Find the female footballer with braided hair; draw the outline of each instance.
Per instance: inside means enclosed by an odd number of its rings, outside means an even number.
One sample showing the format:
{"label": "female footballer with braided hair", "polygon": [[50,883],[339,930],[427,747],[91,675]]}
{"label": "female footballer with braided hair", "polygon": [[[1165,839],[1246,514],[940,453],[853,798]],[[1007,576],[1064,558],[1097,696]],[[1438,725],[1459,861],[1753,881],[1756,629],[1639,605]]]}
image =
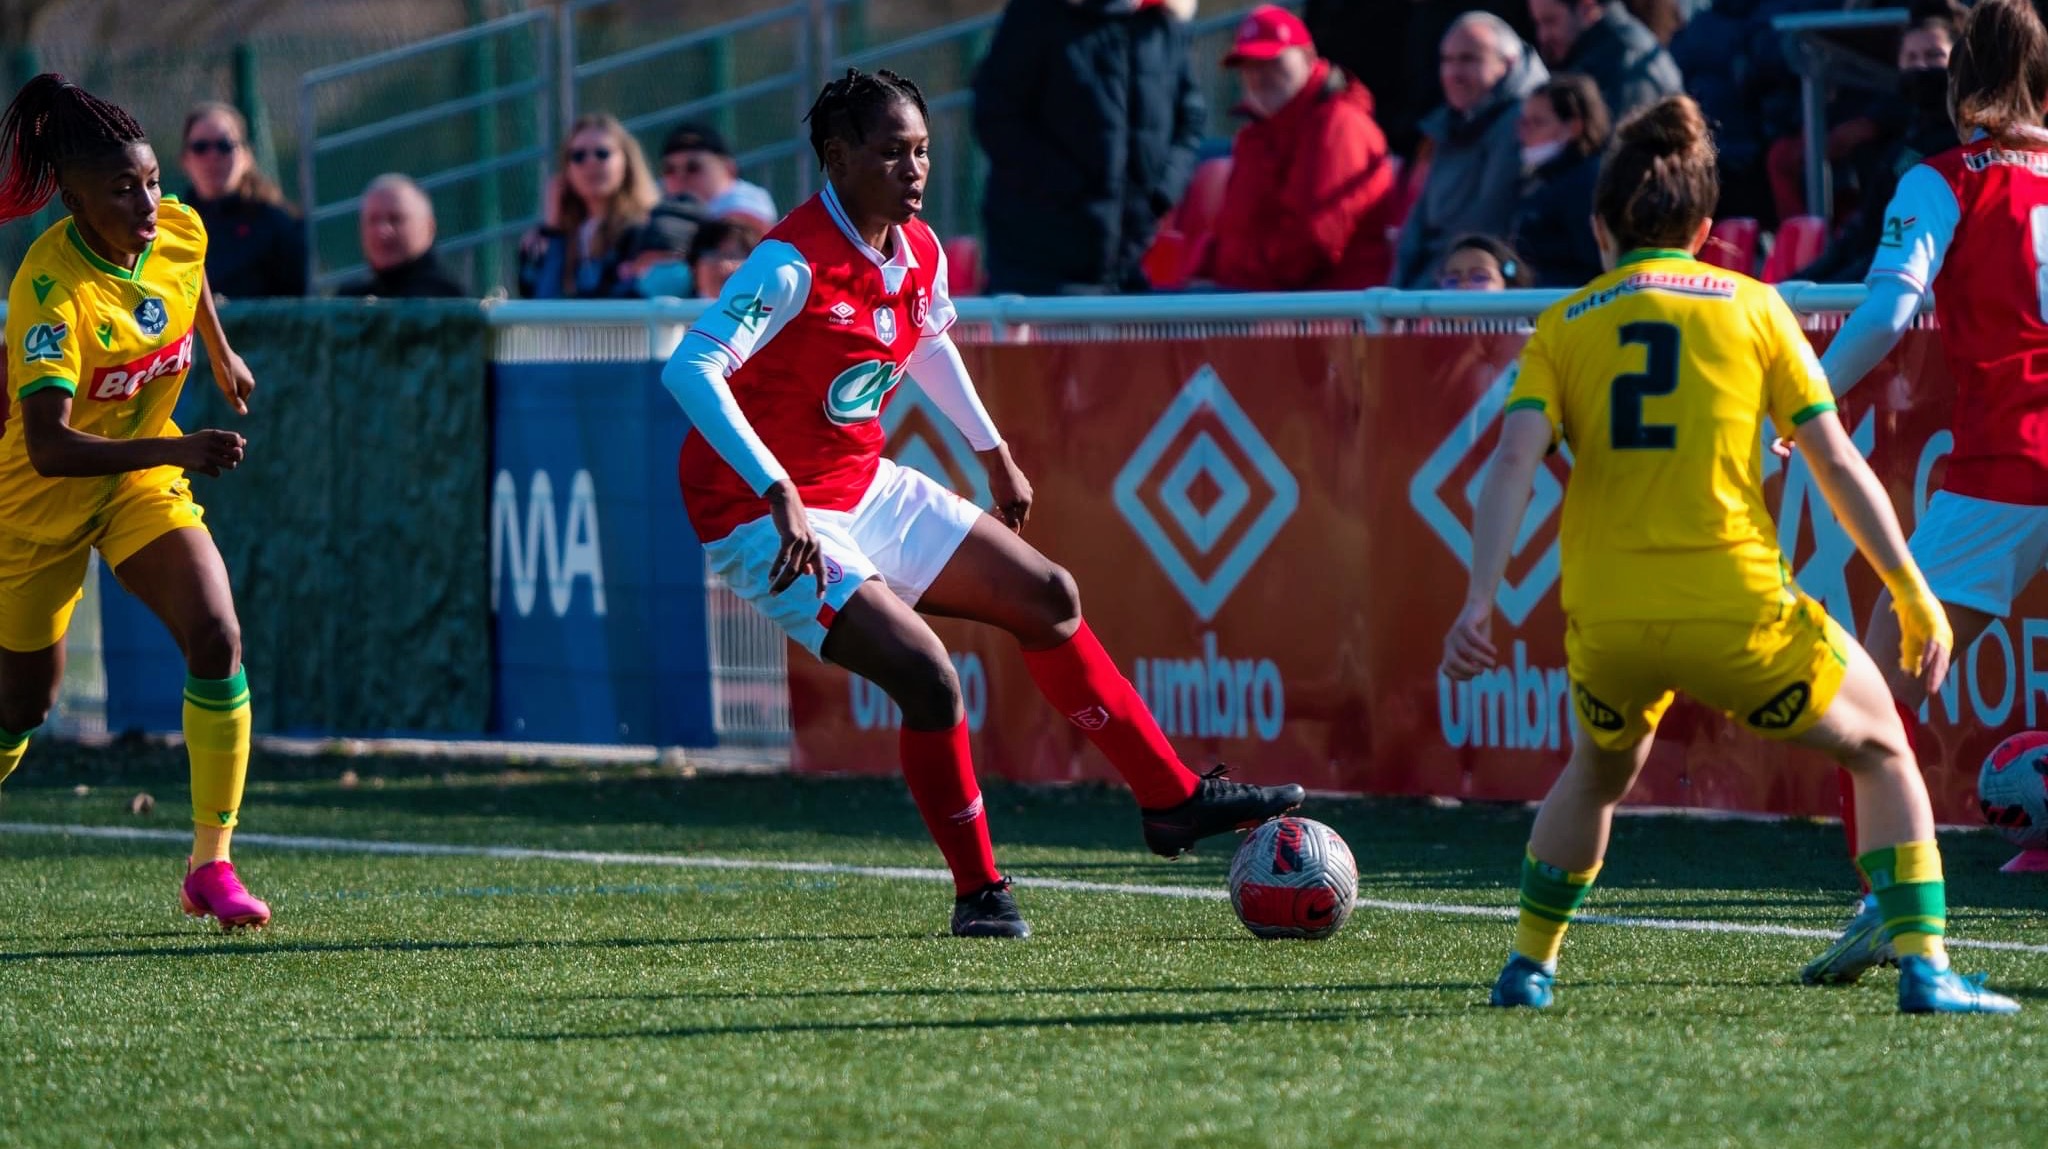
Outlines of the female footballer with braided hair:
{"label": "female footballer with braided hair", "polygon": [[7,313],[7,405],[0,408],[0,759],[0,780],[12,771],[55,702],[63,670],[65,634],[94,550],[170,629],[187,659],[183,729],[190,758],[195,839],[180,897],[187,914],[215,917],[224,929],[264,926],[271,911],[245,889],[228,857],[249,758],[250,708],[229,577],[187,487],[186,470],[217,476],[243,459],[244,438],[220,429],[182,435],[169,418],[193,361],[194,332],[206,345],[218,385],[237,411],[245,413],[254,378],[226,341],[204,274],[206,234],[193,209],[161,194],[157,157],[130,114],[51,73],[25,84],[0,119],[0,223],[31,215],[56,195],[70,213],[34,242],[13,279]]}
{"label": "female footballer with braided hair", "polygon": [[[814,654],[877,683],[902,708],[901,761],[912,796],[955,878],[954,934],[1022,938],[1030,933],[995,862],[972,764],[959,683],[945,647],[917,612],[985,622],[1015,635],[1031,675],[1049,701],[1092,740],[1134,790],[1148,847],[1172,857],[1206,836],[1270,818],[1301,802],[1300,786],[1254,787],[1190,773],[1083,619],[1074,579],[1019,537],[1033,502],[1030,486],[981,403],[947,330],[954,320],[942,248],[918,217],[931,160],[925,102],[916,85],[895,73],[850,71],[825,87],[806,118],[827,186],[771,230],[681,344],[662,376],[694,424],[680,454],[679,475],[687,513],[719,577]],[[882,411],[907,373],[971,442],[989,475],[994,517],[934,481],[883,457]]]}
{"label": "female footballer with braided hair", "polygon": [[1715,149],[1696,103],[1671,96],[1624,122],[1597,181],[1594,230],[1611,271],[1542,313],[1523,354],[1477,510],[1468,598],[1445,639],[1444,674],[1465,681],[1496,663],[1490,628],[1497,591],[1542,458],[1562,440],[1575,452],[1560,531],[1567,662],[1579,721],[1572,754],[1536,816],[1522,870],[1519,928],[1490,1000],[1496,1007],[1548,1007],[1563,934],[1601,869],[1614,810],[1644,766],[1661,717],[1679,689],[1767,737],[1794,741],[1833,756],[1852,776],[1862,810],[1856,865],[1868,878],[1901,967],[1898,1002],[1901,1012],[2010,1013],[2020,1006],[1950,969],[1944,946],[1946,889],[1926,790],[1875,660],[1790,580],[1762,492],[1760,422],[1765,416],[1800,445],[1831,508],[1893,593],[1902,637],[1879,655],[1903,663],[1931,690],[1946,672],[1952,642],[1948,622],[1908,551],[1889,500],[1841,424],[1823,371],[1791,310],[1770,286],[1696,262],[1719,193]]}

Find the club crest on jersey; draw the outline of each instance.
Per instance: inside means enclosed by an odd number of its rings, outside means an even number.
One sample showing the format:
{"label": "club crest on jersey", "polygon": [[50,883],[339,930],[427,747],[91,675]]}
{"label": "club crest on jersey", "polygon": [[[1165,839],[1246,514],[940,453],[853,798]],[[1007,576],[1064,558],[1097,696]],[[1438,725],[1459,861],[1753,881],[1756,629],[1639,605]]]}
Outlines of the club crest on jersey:
{"label": "club crest on jersey", "polygon": [[883,307],[875,310],[873,314],[874,328],[878,338],[884,343],[893,345],[897,335],[896,320],[893,308]]}
{"label": "club crest on jersey", "polygon": [[929,314],[929,298],[925,289],[921,287],[916,292],[911,307],[911,318],[913,327],[923,329]]}
{"label": "club crest on jersey", "polygon": [[62,345],[69,333],[67,324],[37,324],[29,329],[23,339],[24,362],[30,364],[42,361],[52,361],[61,359],[63,354]]}
{"label": "club crest on jersey", "polygon": [[838,425],[852,425],[878,419],[886,399],[899,383],[903,368],[887,361],[870,361],[855,365],[840,374],[828,388],[824,404],[824,412],[829,421]]}
{"label": "club crest on jersey", "polygon": [[167,324],[168,314],[164,301],[156,296],[143,299],[134,310],[133,315],[138,327],[145,336],[152,338],[160,336]]}

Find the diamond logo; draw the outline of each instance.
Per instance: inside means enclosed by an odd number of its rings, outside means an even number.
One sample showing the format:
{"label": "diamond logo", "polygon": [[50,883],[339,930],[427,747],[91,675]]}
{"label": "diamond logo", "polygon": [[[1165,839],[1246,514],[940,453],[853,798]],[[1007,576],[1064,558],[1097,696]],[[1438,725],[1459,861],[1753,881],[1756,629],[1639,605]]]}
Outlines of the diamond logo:
{"label": "diamond logo", "polygon": [[[1210,365],[1205,365],[1191,377],[1116,476],[1112,489],[1116,506],[1164,572],[1203,622],[1211,621],[1298,506],[1299,490],[1294,478]],[[1255,511],[1253,478],[1264,488],[1262,504]]]}
{"label": "diamond logo", "polygon": [[[1412,507],[1469,571],[1472,559],[1472,538],[1467,524],[1476,509],[1486,470],[1483,458],[1458,490],[1464,513],[1445,500],[1445,487],[1500,417],[1516,376],[1516,367],[1510,366],[1458,423],[1449,436],[1435,448],[1412,479],[1409,494]],[[1554,536],[1518,583],[1511,577],[1505,580],[1497,601],[1502,614],[1510,624],[1519,626],[1559,579],[1559,548]],[[1531,500],[1510,554],[1520,557],[1546,521],[1561,504],[1563,488],[1547,464],[1536,471]]]}
{"label": "diamond logo", "polygon": [[966,438],[920,387],[898,388],[891,403],[883,410],[880,422],[891,448],[890,454],[897,464],[922,472],[983,509],[993,505],[986,471]]}

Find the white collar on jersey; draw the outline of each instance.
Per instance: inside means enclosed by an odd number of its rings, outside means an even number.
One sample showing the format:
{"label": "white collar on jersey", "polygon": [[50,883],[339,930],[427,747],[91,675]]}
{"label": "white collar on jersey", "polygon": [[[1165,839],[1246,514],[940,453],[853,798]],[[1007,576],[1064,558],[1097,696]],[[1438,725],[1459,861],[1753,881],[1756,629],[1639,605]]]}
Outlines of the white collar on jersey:
{"label": "white collar on jersey", "polygon": [[[2036,142],[2048,143],[2048,128],[2037,127],[2030,125],[2016,125],[2012,130],[2014,134]],[[1988,138],[1990,134],[1980,127],[1973,130],[1969,143],[1975,143]]]}
{"label": "white collar on jersey", "polygon": [[832,186],[828,182],[820,196],[829,216],[842,233],[853,245],[882,271],[886,289],[893,293],[899,290],[909,269],[918,266],[901,227],[893,227],[895,255],[887,256],[864,240],[855,230]]}

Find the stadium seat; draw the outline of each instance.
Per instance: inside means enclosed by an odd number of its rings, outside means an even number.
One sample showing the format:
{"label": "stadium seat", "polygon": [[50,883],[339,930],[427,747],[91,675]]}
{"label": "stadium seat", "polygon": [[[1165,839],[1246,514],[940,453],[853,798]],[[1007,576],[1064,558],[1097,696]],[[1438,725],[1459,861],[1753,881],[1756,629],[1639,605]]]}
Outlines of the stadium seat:
{"label": "stadium seat", "polygon": [[1747,275],[1754,275],[1757,270],[1757,254],[1760,226],[1755,218],[1737,217],[1717,221],[1700,253],[1700,259],[1708,264]]}
{"label": "stadium seat", "polygon": [[1187,285],[1210,245],[1215,222],[1220,212],[1232,162],[1228,155],[1203,161],[1196,166],[1184,195],[1163,220],[1140,264],[1153,288],[1174,289]]}
{"label": "stadium seat", "polygon": [[1194,239],[1205,236],[1211,231],[1220,212],[1232,164],[1230,157],[1224,156],[1203,161],[1195,168],[1184,196],[1170,216],[1175,226],[1184,236]]}
{"label": "stadium seat", "polygon": [[974,236],[956,236],[944,240],[943,246],[948,266],[947,294],[953,297],[980,295],[983,288],[979,242]]}
{"label": "stadium seat", "polygon": [[1142,268],[1150,284],[1156,289],[1171,289],[1183,286],[1189,252],[1185,236],[1176,228],[1170,226],[1170,215],[1168,222],[1160,227],[1142,259]]}
{"label": "stadium seat", "polygon": [[1781,282],[1818,257],[1825,248],[1828,237],[1828,225],[1825,219],[1815,216],[1797,216],[1783,220],[1777,233],[1775,245],[1764,263],[1762,279],[1770,283]]}

